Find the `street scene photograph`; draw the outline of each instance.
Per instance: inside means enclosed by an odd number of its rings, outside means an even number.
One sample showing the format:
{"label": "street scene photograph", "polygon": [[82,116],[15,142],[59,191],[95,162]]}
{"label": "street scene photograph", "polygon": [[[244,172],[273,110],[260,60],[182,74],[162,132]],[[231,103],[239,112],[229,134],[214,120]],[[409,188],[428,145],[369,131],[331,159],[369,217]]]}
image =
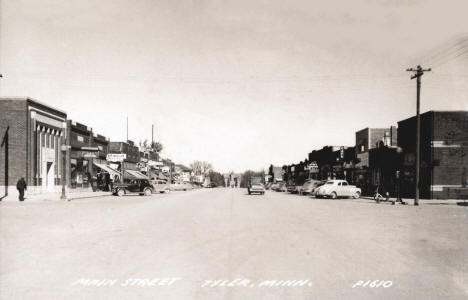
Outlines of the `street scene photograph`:
{"label": "street scene photograph", "polygon": [[327,1],[201,0],[0,0],[0,299],[204,299],[282,299],[468,299],[468,20],[466,0],[331,0]]}

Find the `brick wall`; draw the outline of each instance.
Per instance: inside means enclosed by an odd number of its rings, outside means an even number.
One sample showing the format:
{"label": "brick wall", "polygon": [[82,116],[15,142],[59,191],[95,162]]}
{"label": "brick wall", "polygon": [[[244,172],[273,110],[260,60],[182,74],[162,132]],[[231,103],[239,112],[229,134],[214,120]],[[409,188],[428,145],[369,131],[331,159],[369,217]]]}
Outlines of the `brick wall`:
{"label": "brick wall", "polygon": [[[7,127],[10,126],[9,133],[9,152],[8,175],[8,185],[12,186],[16,186],[17,181],[22,177],[26,177],[27,160],[26,157],[27,123],[27,100],[0,100],[0,142],[3,140]],[[5,186],[5,145],[0,148],[0,186]],[[0,195],[3,195],[3,191],[0,191]]]}
{"label": "brick wall", "polygon": [[433,155],[434,168],[433,169],[433,185],[439,186],[444,185],[453,187],[466,185],[466,179],[468,167],[468,112],[435,112],[433,121],[434,125],[433,140],[434,140]]}

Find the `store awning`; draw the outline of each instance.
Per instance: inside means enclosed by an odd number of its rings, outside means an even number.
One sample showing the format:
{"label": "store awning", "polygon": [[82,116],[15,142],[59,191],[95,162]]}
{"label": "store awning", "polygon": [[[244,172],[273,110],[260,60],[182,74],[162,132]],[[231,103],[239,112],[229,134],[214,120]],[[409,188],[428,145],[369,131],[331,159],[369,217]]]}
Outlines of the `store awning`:
{"label": "store awning", "polygon": [[121,173],[117,171],[112,168],[111,167],[104,164],[100,164],[95,162],[92,163],[104,171],[108,172],[113,178],[116,174],[119,178],[120,177]]}
{"label": "store awning", "polygon": [[125,176],[126,178],[143,179],[148,179],[148,177],[140,172],[139,171],[129,170],[125,170]]}

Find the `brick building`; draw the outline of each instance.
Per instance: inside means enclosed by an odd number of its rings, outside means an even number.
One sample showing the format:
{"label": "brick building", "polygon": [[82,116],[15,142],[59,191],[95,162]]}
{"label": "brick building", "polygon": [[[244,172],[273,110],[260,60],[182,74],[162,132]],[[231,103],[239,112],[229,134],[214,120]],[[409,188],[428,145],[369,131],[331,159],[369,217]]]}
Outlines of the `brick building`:
{"label": "brick building", "polygon": [[[363,194],[367,195],[372,194],[375,190],[375,186],[381,182],[380,178],[378,174],[383,174],[381,171],[381,167],[386,166],[386,164],[380,164],[379,159],[383,157],[390,152],[383,150],[372,151],[375,149],[385,147],[396,147],[397,143],[397,136],[398,132],[396,126],[392,126],[388,128],[367,128],[360,130],[355,133],[355,148],[356,162],[354,165],[354,183],[362,189]],[[373,152],[372,166],[370,156]],[[388,174],[386,170],[384,174]]]}
{"label": "brick building", "polygon": [[67,184],[69,188],[86,188],[90,187],[88,180],[88,174],[92,177],[97,177],[97,173],[104,169],[106,172],[110,172],[112,176],[118,175],[119,174],[106,167],[106,156],[109,150],[109,139],[101,135],[94,133],[91,127],[68,119],[67,124],[67,144],[69,147],[67,170]]}
{"label": "brick building", "polygon": [[141,160],[139,147],[135,145],[133,141],[127,139],[127,142],[109,142],[109,153],[125,154],[126,156],[123,162],[116,164],[112,164],[113,168],[122,173],[122,164],[125,171],[123,175],[124,179],[143,178],[147,178],[146,175],[140,172],[140,164]]}
{"label": "brick building", "polygon": [[[468,192],[467,186],[468,152],[468,111],[429,111],[421,115],[420,176],[420,192],[421,198],[434,198],[445,199],[466,197]],[[416,135],[416,117],[412,117],[398,122],[398,146],[402,148],[403,154],[403,161],[402,192],[405,197],[414,197],[414,186]]]}
{"label": "brick building", "polygon": [[66,133],[66,113],[30,98],[1,98],[0,103],[0,132],[2,143],[0,150],[0,189],[4,191],[0,197],[11,195],[17,195],[16,183],[23,176],[27,183],[29,193],[59,192],[65,161],[62,147]]}

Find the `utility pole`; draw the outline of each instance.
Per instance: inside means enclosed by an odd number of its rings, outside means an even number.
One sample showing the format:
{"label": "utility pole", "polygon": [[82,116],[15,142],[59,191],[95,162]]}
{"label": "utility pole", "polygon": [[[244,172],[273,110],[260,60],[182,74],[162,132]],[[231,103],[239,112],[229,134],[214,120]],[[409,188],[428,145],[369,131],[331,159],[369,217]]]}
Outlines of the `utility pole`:
{"label": "utility pole", "polygon": [[417,99],[416,112],[417,116],[416,135],[416,156],[415,161],[416,159],[415,182],[415,198],[414,205],[417,206],[419,205],[419,196],[420,174],[420,100],[421,78],[425,71],[426,72],[432,71],[429,69],[423,69],[419,64],[415,69],[411,68],[406,70],[409,72],[413,72],[414,74],[411,79],[417,78]]}

